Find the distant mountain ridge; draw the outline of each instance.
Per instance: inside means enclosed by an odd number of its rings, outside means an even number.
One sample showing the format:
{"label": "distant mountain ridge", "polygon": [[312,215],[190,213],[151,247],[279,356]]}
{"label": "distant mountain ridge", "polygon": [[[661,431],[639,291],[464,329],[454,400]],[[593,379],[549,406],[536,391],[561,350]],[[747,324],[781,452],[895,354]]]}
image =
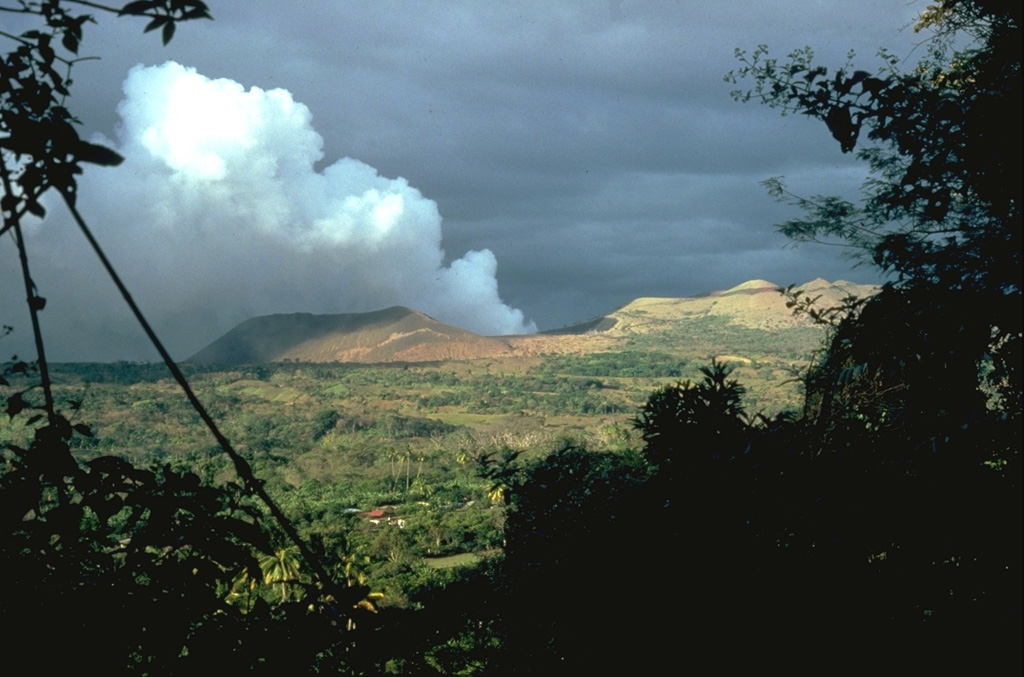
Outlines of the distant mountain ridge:
{"label": "distant mountain ridge", "polygon": [[[708,292],[690,297],[639,297],[610,314],[558,329],[541,332],[548,335],[583,334],[593,332],[607,332],[611,334],[645,333],[651,326],[660,326],[670,322],[693,320],[708,317],[723,317],[736,324],[755,329],[770,330],[808,325],[806,318],[795,317],[786,305],[788,299],[778,292],[780,286],[766,280],[754,279],[725,290]],[[835,282],[817,278],[807,283],[794,287],[794,291],[800,291],[810,298],[818,298],[817,305],[823,308],[836,306],[847,296],[868,296],[876,293],[879,287],[840,280]]]}
{"label": "distant mountain ridge", "polygon": [[279,314],[257,317],[243,322],[187,360],[196,363],[241,364],[279,361],[372,363],[433,361],[449,359],[469,359],[511,353],[508,343],[499,338],[485,337],[440,322],[422,313],[403,307],[396,306],[382,310],[364,313],[318,315],[307,313]]}
{"label": "distant mountain ridge", "polygon": [[[189,358],[189,362],[231,365],[279,361],[372,363],[437,361],[526,356],[556,353],[583,353],[610,350],[635,336],[672,332],[683,325],[711,321],[771,332],[808,326],[808,319],[793,316],[776,284],[763,280],[751,280],[727,290],[711,292],[694,297],[666,298],[638,298],[610,314],[558,329],[527,336],[488,337],[442,323],[418,311],[398,306],[367,313],[320,315],[305,313],[266,315],[246,320]],[[820,278],[795,288],[812,297],[818,297],[821,307],[835,306],[847,295],[863,296],[875,293],[877,287],[841,281],[831,283]]]}

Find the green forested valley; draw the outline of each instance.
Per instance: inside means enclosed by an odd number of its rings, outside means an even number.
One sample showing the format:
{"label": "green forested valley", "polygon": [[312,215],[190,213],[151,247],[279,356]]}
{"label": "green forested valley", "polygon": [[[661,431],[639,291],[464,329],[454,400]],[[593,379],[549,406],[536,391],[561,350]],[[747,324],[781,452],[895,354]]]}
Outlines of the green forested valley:
{"label": "green forested valley", "polygon": [[[276,363],[239,367],[185,366],[192,386],[226,434],[291,517],[313,532],[341,534],[369,558],[360,566],[368,574],[391,571],[369,579],[388,594],[375,603],[379,606],[407,604],[402,578],[391,579],[396,560],[371,547],[386,530],[357,515],[387,506],[389,518],[404,520],[402,562],[430,576],[424,557],[500,551],[504,505],[493,480],[483,476],[481,462],[513,453],[534,460],[561,446],[635,454],[641,441],[634,423],[642,405],[655,390],[700,376],[698,369],[706,363],[691,352],[665,353],[635,345],[618,352],[419,364],[367,365]],[[53,364],[52,369],[57,407],[75,412],[71,420],[87,421],[90,435],[75,435],[71,444],[81,460],[112,454],[143,466],[168,464],[197,474],[209,483],[227,483],[235,479],[231,461],[218,449],[162,365],[125,363],[99,364]],[[801,330],[782,356],[762,352],[735,365],[754,395],[751,410],[771,416],[799,404],[799,360],[790,358],[803,353],[806,367],[818,330]],[[8,442],[27,444],[34,427],[17,418],[3,421],[2,436]],[[729,351],[740,355],[749,348],[734,342]]]}
{"label": "green forested valley", "polygon": [[[202,675],[451,675],[860,674],[1020,674],[1022,669],[1021,308],[1020,2],[940,0],[923,8],[913,29],[926,36],[908,58],[881,52],[876,72],[819,63],[810,48],[775,57],[765,45],[735,52],[734,99],[808,117],[869,172],[857,198],[795,195],[781,178],[765,179],[764,188],[796,215],[775,227],[796,244],[842,246],[886,281],[877,288],[820,280],[782,291],[761,279],[691,298],[639,298],[606,316],[538,335],[481,337],[398,305],[363,318],[301,315],[306,325],[327,328],[314,338],[295,331],[296,316],[262,316],[196,354],[231,359],[175,363],[77,209],[81,164],[118,165],[119,153],[81,138],[67,101],[88,11],[144,20],[168,44],[180,24],[211,17],[201,0],[139,0],[117,8],[94,2],[0,0],[0,14],[36,27],[14,35],[0,30],[0,209],[27,298],[24,333],[33,339],[34,355],[0,362],[0,634],[5,674]],[[47,359],[43,313],[52,311],[31,273],[29,243],[48,211],[65,210],[164,363],[62,363]],[[241,331],[252,324],[275,327],[273,341]],[[391,208],[374,215],[375,227],[388,228]],[[258,345],[273,352],[256,361],[243,358]],[[340,355],[376,357],[371,365],[340,360]],[[341,324],[368,332],[341,336]]]}

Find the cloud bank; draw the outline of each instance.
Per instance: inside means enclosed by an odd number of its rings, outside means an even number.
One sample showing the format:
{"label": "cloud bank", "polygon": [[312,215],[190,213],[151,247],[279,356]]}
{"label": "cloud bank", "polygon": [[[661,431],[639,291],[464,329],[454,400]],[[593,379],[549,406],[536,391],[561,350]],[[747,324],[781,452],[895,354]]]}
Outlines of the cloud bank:
{"label": "cloud bank", "polygon": [[[80,207],[139,303],[179,360],[253,315],[298,311],[320,313],[361,312],[402,304],[445,322],[488,335],[533,332],[535,325],[500,299],[496,277],[497,261],[491,250],[470,251],[446,265],[438,206],[401,178],[388,179],[357,159],[345,158],[321,168],[323,140],[313,127],[310,110],[282,89],[247,89],[232,80],[207,78],[193,69],[170,61],[158,67],[133,67],[125,81],[117,140],[99,139],[127,158],[117,169],[88,169],[80,182]],[[69,264],[88,256],[80,237],[60,216],[60,205],[51,205],[49,218],[31,233],[37,285],[52,302],[45,312],[55,359],[149,359],[153,353],[138,347],[138,334],[97,270]],[[3,275],[7,294],[16,278]]]}

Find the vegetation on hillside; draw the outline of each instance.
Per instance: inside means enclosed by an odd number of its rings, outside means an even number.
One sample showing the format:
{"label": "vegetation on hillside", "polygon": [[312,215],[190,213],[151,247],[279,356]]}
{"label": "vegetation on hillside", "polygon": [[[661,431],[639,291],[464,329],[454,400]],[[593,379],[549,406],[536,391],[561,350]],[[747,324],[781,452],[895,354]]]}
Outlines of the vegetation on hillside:
{"label": "vegetation on hillside", "polygon": [[[797,673],[947,671],[960,668],[990,674],[1021,671],[1020,280],[1020,5],[994,0],[941,0],[924,11],[918,28],[931,34],[923,61],[906,73],[889,57],[876,75],[847,65],[832,73],[802,49],[780,63],[762,49],[738,54],[742,66],[731,78],[754,83],[737,95],[821,119],[844,153],[858,150],[873,172],[859,205],[829,197],[791,197],[777,179],[768,188],[805,211],[781,229],[801,242],[832,238],[894,276],[877,296],[847,303],[838,315],[802,304],[826,324],[824,349],[803,376],[803,400],[789,410],[751,406],[750,374],[784,371],[783,346],[766,347],[763,335],[713,323],[692,355],[652,335],[636,335],[617,353],[545,356],[517,369],[502,361],[378,368],[299,364],[203,367],[172,371],[191,398],[188,405],[171,397],[177,386],[145,365],[50,365],[37,327],[38,363],[7,362],[2,373],[6,411],[0,473],[0,562],[9,586],[0,603],[11,663],[44,662],[50,672],[96,667],[110,673],[179,674],[186,670],[358,674],[649,674],[687,659],[727,672],[783,668]],[[20,249],[33,319],[45,304],[31,282],[19,224],[52,186],[74,211],[73,178],[80,162],[118,159],[74,137],[52,45],[76,54],[85,20],[51,0],[13,8],[40,17],[46,29],[16,37],[5,61],[2,127],[4,226]],[[191,0],[130,2],[122,12],[145,15],[168,41],[177,21],[205,16],[205,5]],[[742,368],[714,359],[724,335],[744,338]],[[213,430],[217,444],[198,433],[200,419]],[[550,425],[563,439],[534,434]]]}
{"label": "vegetation on hillside", "polygon": [[[43,665],[50,672],[69,672],[88,667],[109,673],[168,674],[215,665],[277,671],[295,665],[342,668],[350,639],[337,631],[354,623],[370,588],[330,572],[252,472],[252,468],[224,436],[159,341],[77,209],[77,180],[84,163],[113,166],[123,159],[111,150],[80,139],[66,103],[85,28],[95,19],[83,10],[146,18],[146,31],[159,28],[164,44],[173,38],[178,23],[211,17],[200,0],[136,0],[118,8],[91,2],[45,0],[0,4],[0,13],[16,15],[30,28],[18,35],[0,32],[5,47],[0,64],[0,173],[2,233],[10,235],[18,254],[37,353],[35,364],[15,360],[4,365],[1,377],[8,418],[21,421],[24,440],[8,441],[0,451],[0,563],[9,587],[0,604],[10,664]],[[206,485],[196,473],[167,465],[153,469],[137,467],[119,456],[78,453],[94,431],[79,419],[81,400],[57,400],[39,318],[47,303],[32,278],[23,227],[26,220],[46,216],[40,198],[49,191],[56,194],[126,301],[235,471],[232,483]],[[264,600],[240,607],[227,599],[239,577],[294,586],[294,598],[284,594],[274,606]],[[259,554],[272,555],[295,548],[304,573],[301,581],[261,575]]]}

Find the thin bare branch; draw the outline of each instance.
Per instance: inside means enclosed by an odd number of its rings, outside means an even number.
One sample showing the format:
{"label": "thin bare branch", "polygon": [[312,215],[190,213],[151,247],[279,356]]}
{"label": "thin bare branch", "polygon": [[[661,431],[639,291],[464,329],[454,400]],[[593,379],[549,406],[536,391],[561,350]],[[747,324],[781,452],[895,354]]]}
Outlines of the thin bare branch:
{"label": "thin bare branch", "polygon": [[319,581],[325,586],[333,586],[332,580],[318,559],[299,535],[295,528],[266,491],[248,463],[234,448],[221,431],[205,407],[195,394],[181,370],[165,348],[148,322],[76,207],[70,195],[62,194],[67,207],[91,247],[149,339],[182,389],[191,405],[200,417],[219,445],[233,462],[236,472],[249,492],[257,497],[266,507],[292,543],[299,549],[304,559],[315,572]]}

